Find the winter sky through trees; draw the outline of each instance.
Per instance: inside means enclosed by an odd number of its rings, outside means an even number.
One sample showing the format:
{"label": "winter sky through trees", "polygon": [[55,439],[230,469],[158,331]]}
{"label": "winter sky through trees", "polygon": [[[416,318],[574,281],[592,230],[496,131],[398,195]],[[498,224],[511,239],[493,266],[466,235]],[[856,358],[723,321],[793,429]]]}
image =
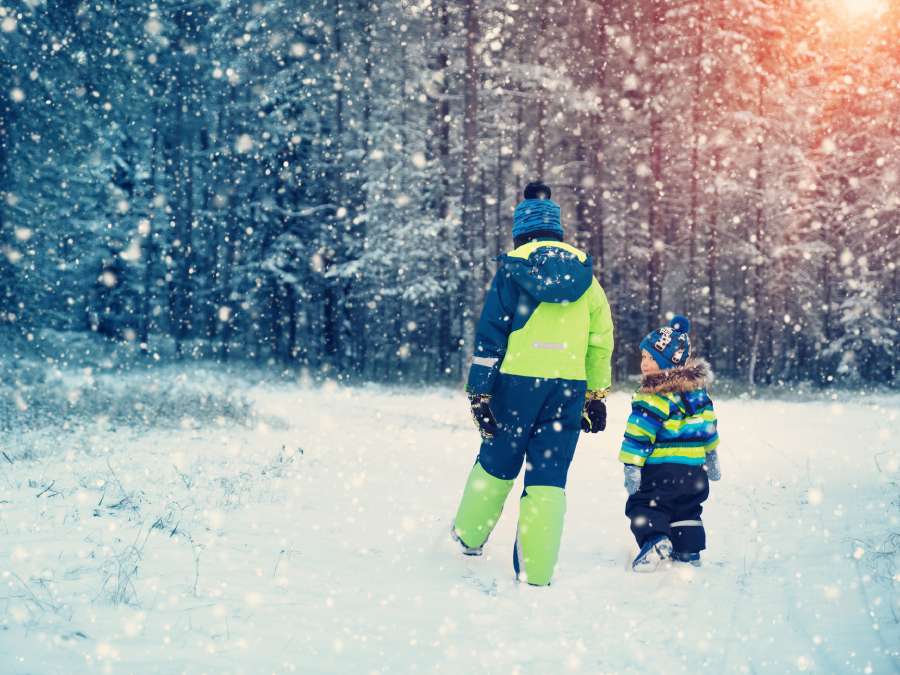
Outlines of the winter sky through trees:
{"label": "winter sky through trees", "polygon": [[307,368],[316,374],[384,381],[459,381],[469,352],[473,320],[497,255],[510,247],[511,213],[525,182],[540,177],[554,187],[569,240],[590,251],[617,318],[616,376],[635,371],[637,340],[672,310],[693,318],[697,343],[719,373],[754,383],[848,380],[891,383],[897,372],[900,108],[900,3],[887,0],[764,1],[552,0],[538,4],[485,0],[318,1],[168,0],[141,2],[6,0],[0,7],[0,297],[3,324],[34,342],[45,329],[96,333],[137,345],[152,358],[246,359]]}

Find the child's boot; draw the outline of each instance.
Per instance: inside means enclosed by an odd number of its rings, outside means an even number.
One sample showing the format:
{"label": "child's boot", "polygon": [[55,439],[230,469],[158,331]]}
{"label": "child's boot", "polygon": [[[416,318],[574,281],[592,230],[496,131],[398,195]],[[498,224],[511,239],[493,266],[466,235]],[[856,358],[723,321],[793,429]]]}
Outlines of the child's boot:
{"label": "child's boot", "polygon": [[657,535],[647,539],[632,564],[632,568],[634,572],[643,573],[654,572],[665,561],[671,557],[673,549],[672,543],[669,538],[663,535]]}
{"label": "child's boot", "polygon": [[463,554],[469,556],[481,556],[483,552],[483,546],[473,547],[468,546],[460,537],[457,532],[455,522],[451,526],[451,537],[453,541],[460,545]]}
{"label": "child's boot", "polygon": [[672,560],[675,562],[689,564],[695,567],[700,567],[701,563],[700,552],[679,552],[681,551],[672,553]]}

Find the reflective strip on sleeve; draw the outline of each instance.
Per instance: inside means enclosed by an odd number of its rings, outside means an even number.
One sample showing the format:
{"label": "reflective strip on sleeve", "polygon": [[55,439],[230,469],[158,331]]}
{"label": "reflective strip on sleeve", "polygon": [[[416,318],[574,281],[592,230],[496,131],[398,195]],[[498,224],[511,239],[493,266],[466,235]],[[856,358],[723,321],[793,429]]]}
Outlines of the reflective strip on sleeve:
{"label": "reflective strip on sleeve", "polygon": [[491,368],[496,364],[499,359],[498,357],[489,357],[473,356],[472,360],[472,364],[486,367]]}
{"label": "reflective strip on sleeve", "polygon": [[670,523],[670,527],[684,527],[695,526],[702,527],[703,525],[702,521],[698,520],[684,520]]}

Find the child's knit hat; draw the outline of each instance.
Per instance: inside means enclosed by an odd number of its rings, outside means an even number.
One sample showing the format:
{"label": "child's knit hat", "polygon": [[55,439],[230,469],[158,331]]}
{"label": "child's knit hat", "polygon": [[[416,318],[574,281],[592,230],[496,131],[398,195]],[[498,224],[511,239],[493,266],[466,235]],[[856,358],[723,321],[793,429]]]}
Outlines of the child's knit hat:
{"label": "child's knit hat", "polygon": [[551,199],[551,189],[541,182],[534,182],[526,186],[524,193],[525,199],[518,204],[514,212],[512,234],[514,239],[522,235],[532,232],[543,231],[557,233],[561,239],[564,233],[561,223],[561,213],[560,206]]}
{"label": "child's knit hat", "polygon": [[662,327],[648,334],[640,343],[640,349],[649,352],[661,369],[667,369],[684,365],[690,356],[691,350],[690,340],[688,334],[691,324],[687,318],[681,315],[675,315],[667,326]]}

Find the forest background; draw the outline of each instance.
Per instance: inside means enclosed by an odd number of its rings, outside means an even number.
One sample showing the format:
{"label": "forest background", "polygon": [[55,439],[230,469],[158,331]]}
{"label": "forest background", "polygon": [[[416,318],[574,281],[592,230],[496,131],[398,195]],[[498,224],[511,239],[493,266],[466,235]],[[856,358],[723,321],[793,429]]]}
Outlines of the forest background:
{"label": "forest background", "polygon": [[696,350],[722,375],[756,385],[807,382],[897,383],[900,225],[900,2],[870,2],[866,13],[839,2],[548,0],[540,4],[487,0],[316,1],[164,0],[154,2],[4,0],[0,16],[0,321],[20,350],[57,334],[98,333],[154,360],[251,361],[303,370],[315,377],[404,383],[459,382],[466,368],[477,313],[497,255],[510,248],[511,214],[525,183],[540,177],[553,187],[570,241],[590,252],[616,318],[615,376],[635,371],[639,338],[675,310],[693,318]]}

